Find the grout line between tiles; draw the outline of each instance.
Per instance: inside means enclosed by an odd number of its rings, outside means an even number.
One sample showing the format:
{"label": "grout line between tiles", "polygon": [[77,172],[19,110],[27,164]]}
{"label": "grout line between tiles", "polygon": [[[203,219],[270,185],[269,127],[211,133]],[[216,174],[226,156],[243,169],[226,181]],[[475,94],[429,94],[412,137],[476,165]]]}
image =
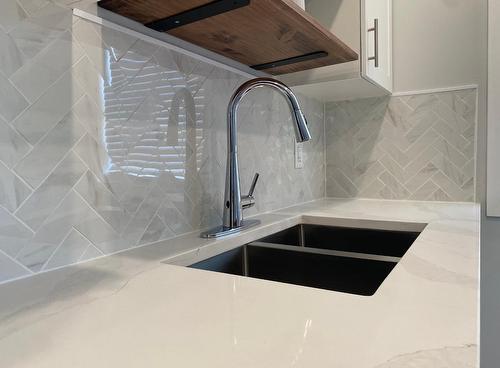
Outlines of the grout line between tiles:
{"label": "grout line between tiles", "polygon": [[[51,171],[49,173],[41,182],[35,189],[30,184],[30,188],[33,188],[33,190],[31,194],[21,203],[13,213],[17,219],[18,218],[17,214],[22,206],[32,197],[35,195],[35,194],[42,186],[47,180],[57,169],[60,165],[73,151],[73,149],[70,149],[63,157],[62,159],[58,161]],[[85,137],[85,133],[75,144],[73,147],[74,147],[81,142],[80,141]],[[62,201],[55,206],[54,210],[59,206]],[[78,159],[83,163],[83,159],[82,161],[78,155]],[[51,214],[52,216],[53,211],[48,215],[48,218]],[[80,177],[77,181],[77,184],[81,179]],[[73,185],[71,189],[75,187],[76,183],[75,185]],[[11,171],[15,172],[14,170]]]}
{"label": "grout line between tiles", "polygon": [[72,227],[64,237],[55,248],[51,254],[43,264],[40,270],[42,271],[46,269],[46,267],[50,261],[61,247],[62,247],[62,245],[70,235],[72,231],[73,227]]}
{"label": "grout line between tiles", "polygon": [[[16,122],[43,97],[45,96],[54,85],[60,81],[67,75],[71,76],[70,69],[69,69],[64,72],[61,76],[44,91],[36,101],[31,104],[12,120],[12,124],[15,130],[27,140],[24,136],[19,130],[15,129],[14,123]],[[63,115],[63,117],[58,121],[49,129],[34,143],[28,142],[32,147],[31,149],[20,161],[32,152],[36,145],[40,143],[62,120],[71,112],[76,105],[82,98],[86,96],[86,92],[83,92],[81,97],[79,97]],[[72,87],[74,83],[84,91],[81,85],[72,77],[71,85]]]}
{"label": "grout line between tiles", "polygon": [[[32,230],[34,234],[35,235],[42,227],[46,225],[48,220],[56,211],[64,201],[70,194],[73,190],[74,192],[74,187],[81,181],[84,176],[84,174],[81,175],[81,176],[76,182],[63,196],[60,201],[59,201],[45,218],[40,225],[36,230]],[[16,219],[18,219],[19,221],[19,219],[16,215]],[[27,228],[31,229],[31,226]]]}
{"label": "grout line between tiles", "polygon": [[135,247],[139,246],[140,244],[141,239],[143,238],[147,231],[149,227],[157,216],[160,220],[168,229],[172,231],[173,234],[176,234],[170,228],[158,215],[159,212],[166,200],[167,200],[166,197],[162,199],[161,203],[158,207],[151,219],[148,223],[140,237]]}
{"label": "grout line between tiles", "polygon": [[[91,242],[83,252],[81,256],[79,257],[77,261],[72,264],[79,264],[83,262],[94,260],[101,257],[106,256],[95,246]],[[89,249],[93,249],[97,251],[99,254],[97,257],[89,258],[85,260],[83,260],[83,258]]]}
{"label": "grout line between tiles", "polygon": [[[86,128],[82,125],[78,119],[75,119],[75,123],[81,126],[85,133],[73,144],[63,156],[53,167],[46,176],[41,179],[40,184],[34,187],[26,181],[22,179],[33,191],[33,193],[39,189],[44,183],[54,172],[58,167],[69,155],[78,144],[82,141],[85,136],[87,132]],[[11,171],[15,173],[20,179],[22,177],[16,172],[16,167],[34,151],[35,147],[55,129],[59,123],[61,123],[64,119],[71,111],[71,109],[50,131],[45,134],[35,146],[33,146],[33,149],[27,154],[13,167]]]}
{"label": "grout line between tiles", "polygon": [[[75,189],[76,185],[72,188],[72,190],[77,196],[81,198],[80,199],[84,201],[84,202],[100,220],[104,222],[112,231],[120,236],[122,235],[112,226],[111,226],[107,220],[105,220],[99,212]],[[94,242],[90,242],[93,244],[97,246]],[[81,180],[85,175],[86,174],[83,174]]]}
{"label": "grout line between tiles", "polygon": [[35,274],[35,272],[34,272],[24,265],[15,259],[10,256],[6,253],[4,251],[0,250],[0,253],[10,260],[12,261],[23,268],[24,270],[28,271],[30,276]]}

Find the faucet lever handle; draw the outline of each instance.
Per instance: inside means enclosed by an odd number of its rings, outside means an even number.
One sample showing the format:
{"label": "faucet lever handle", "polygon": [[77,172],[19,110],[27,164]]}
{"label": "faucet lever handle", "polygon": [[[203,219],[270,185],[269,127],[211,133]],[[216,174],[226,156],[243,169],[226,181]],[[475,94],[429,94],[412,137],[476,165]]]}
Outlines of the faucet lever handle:
{"label": "faucet lever handle", "polygon": [[242,209],[247,209],[255,205],[255,200],[253,196],[254,191],[259,177],[259,173],[256,173],[252,181],[248,194],[241,197],[241,203]]}
{"label": "faucet lever handle", "polygon": [[248,197],[252,197],[257,183],[260,175],[259,173],[256,173],[253,178],[252,183],[249,190]]}

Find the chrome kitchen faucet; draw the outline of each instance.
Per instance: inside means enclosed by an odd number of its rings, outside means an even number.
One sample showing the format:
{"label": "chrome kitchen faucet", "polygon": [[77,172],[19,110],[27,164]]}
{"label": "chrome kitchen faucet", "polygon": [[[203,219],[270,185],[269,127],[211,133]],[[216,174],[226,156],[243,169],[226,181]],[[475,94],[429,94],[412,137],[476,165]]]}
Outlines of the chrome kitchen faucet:
{"label": "chrome kitchen faucet", "polygon": [[202,234],[201,236],[207,238],[215,238],[236,233],[244,229],[258,224],[261,221],[255,220],[243,220],[243,209],[252,207],[255,203],[253,193],[259,177],[259,173],[255,175],[249,193],[243,196],[241,194],[238,166],[237,137],[237,114],[242,98],[255,88],[264,87],[269,87],[275,89],[286,97],[292,114],[297,142],[304,142],[310,140],[311,136],[307,125],[307,121],[292,90],[280,81],[270,78],[258,78],[246,82],[239,87],[232,97],[229,103],[227,115],[228,122],[227,141],[227,158],[226,177],[225,194],[223,216],[223,225]]}

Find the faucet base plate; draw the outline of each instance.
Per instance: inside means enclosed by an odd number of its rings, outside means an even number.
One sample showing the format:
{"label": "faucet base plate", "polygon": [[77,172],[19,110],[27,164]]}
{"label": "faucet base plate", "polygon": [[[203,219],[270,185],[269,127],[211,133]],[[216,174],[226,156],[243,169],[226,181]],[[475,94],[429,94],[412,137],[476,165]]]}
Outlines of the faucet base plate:
{"label": "faucet base plate", "polygon": [[201,238],[208,238],[212,239],[214,238],[218,238],[231,235],[236,234],[251,227],[256,226],[262,222],[259,220],[244,220],[241,226],[236,228],[228,228],[221,226],[210,230],[201,234]]}

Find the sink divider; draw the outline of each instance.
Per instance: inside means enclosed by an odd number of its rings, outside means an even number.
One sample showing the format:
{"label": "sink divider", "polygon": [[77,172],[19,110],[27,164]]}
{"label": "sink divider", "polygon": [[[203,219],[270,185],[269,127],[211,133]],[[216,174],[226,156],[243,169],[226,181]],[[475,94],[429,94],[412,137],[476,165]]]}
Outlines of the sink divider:
{"label": "sink divider", "polygon": [[248,251],[247,246],[243,246],[243,255],[242,259],[243,263],[243,276],[249,276],[249,268],[248,255]]}
{"label": "sink divider", "polygon": [[304,247],[305,247],[306,242],[305,239],[305,234],[304,227],[301,223],[299,226],[299,246]]}
{"label": "sink divider", "polygon": [[[261,242],[257,241],[246,244],[249,246],[278,249],[283,250],[306,253],[351,258],[397,263],[401,260],[401,257],[387,256],[374,254],[343,251],[325,249],[310,247],[305,247],[302,238],[303,232],[301,231],[301,242],[300,246]],[[248,276],[248,264],[245,264],[244,269]],[[247,263],[247,259],[246,254],[247,250],[244,246],[245,258],[245,263]]]}

